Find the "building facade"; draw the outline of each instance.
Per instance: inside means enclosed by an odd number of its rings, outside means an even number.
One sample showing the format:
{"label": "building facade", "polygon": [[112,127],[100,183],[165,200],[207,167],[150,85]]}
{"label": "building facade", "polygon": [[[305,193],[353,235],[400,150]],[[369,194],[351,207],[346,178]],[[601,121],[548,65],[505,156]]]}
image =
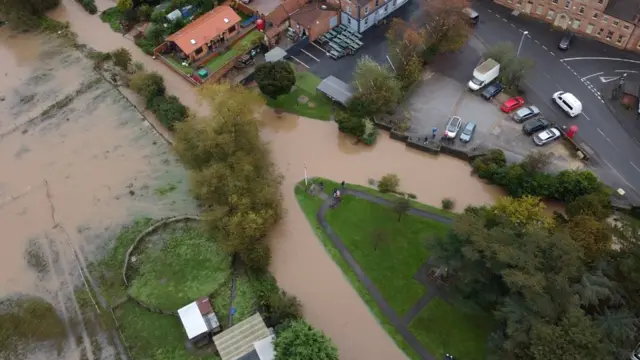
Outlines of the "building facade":
{"label": "building facade", "polygon": [[640,53],[640,0],[494,0],[494,2],[515,10],[520,14],[529,16],[546,21],[555,27],[573,32],[596,39],[602,42],[621,49],[626,49]]}
{"label": "building facade", "polygon": [[345,24],[355,31],[359,33],[363,32],[380,21],[388,17],[394,11],[410,0],[328,0],[327,2],[341,9],[341,24]]}

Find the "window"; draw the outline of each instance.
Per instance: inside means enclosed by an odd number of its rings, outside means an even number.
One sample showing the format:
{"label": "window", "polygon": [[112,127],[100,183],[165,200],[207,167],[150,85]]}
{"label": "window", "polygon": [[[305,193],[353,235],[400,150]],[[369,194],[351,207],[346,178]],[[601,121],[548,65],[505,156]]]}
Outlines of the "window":
{"label": "window", "polygon": [[353,18],[349,17],[349,25],[351,26],[355,25],[353,24],[354,22]]}
{"label": "window", "polygon": [[364,13],[366,16],[369,12],[369,6],[367,6],[369,5],[365,6],[364,11]]}
{"label": "window", "polygon": [[583,6],[582,5],[579,9],[579,13],[582,14],[586,13],[585,12],[585,7]]}
{"label": "window", "polygon": [[553,18],[555,14],[554,11],[550,10],[547,14],[547,18],[550,19],[552,19]]}
{"label": "window", "polygon": [[364,24],[367,25],[368,23],[368,19],[370,18],[366,17],[364,20]]}
{"label": "window", "polygon": [[566,0],[565,3],[564,7],[567,9],[569,9],[571,5],[571,0]]}
{"label": "window", "polygon": [[573,25],[572,25],[574,29],[578,29],[579,28],[581,23],[580,20],[574,20],[573,23]]}
{"label": "window", "polygon": [[376,9],[379,5],[379,0],[376,0],[375,3],[375,4]]}
{"label": "window", "polygon": [[640,49],[640,44],[639,42],[637,48]]}
{"label": "window", "polygon": [[624,30],[630,30],[630,25],[626,24],[624,24],[623,27]]}
{"label": "window", "polygon": [[538,15],[542,14],[543,8],[542,6],[538,5],[536,11],[536,12]]}
{"label": "window", "polygon": [[623,42],[624,38],[624,36],[623,35],[619,35],[616,42],[619,44],[621,44]]}
{"label": "window", "polygon": [[614,34],[613,31],[609,30],[607,33],[606,37],[605,35],[606,40],[611,41]]}
{"label": "window", "polygon": [[592,24],[588,24],[587,28],[586,29],[586,33],[591,34],[594,28],[594,25]]}
{"label": "window", "polygon": [[352,15],[351,12],[351,5],[348,5],[346,8],[346,12],[351,15]]}
{"label": "window", "polygon": [[615,27],[619,26],[620,22],[617,20],[615,20],[612,22],[613,26],[617,26]]}
{"label": "window", "polygon": [[199,55],[203,53],[203,49],[201,46],[199,49],[198,47],[195,51],[195,55]]}
{"label": "window", "polygon": [[596,34],[596,36],[600,37],[602,35],[603,29],[601,28],[599,29],[598,30]]}
{"label": "window", "polygon": [[609,17],[605,15],[604,17],[603,15],[602,22],[607,23],[609,19]]}
{"label": "window", "polygon": [[599,13],[598,12],[594,12],[592,16],[593,19],[597,19],[599,17]]}
{"label": "window", "polygon": [[384,12],[387,12],[388,10],[388,5],[389,4],[385,5],[384,10]]}
{"label": "window", "polygon": [[554,4],[558,4],[558,0],[552,0],[553,5]]}
{"label": "window", "polygon": [[603,4],[604,2],[604,0],[598,0],[598,4]]}

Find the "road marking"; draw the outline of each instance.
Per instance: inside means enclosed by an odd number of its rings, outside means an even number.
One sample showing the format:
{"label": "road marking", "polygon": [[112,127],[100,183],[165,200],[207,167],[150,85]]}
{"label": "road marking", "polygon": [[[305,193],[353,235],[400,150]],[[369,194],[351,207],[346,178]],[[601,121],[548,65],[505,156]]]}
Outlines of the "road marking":
{"label": "road marking", "polygon": [[555,53],[550,51],[550,54],[555,57],[557,55]]}
{"label": "road marking", "polygon": [[599,78],[601,82],[605,83],[610,82],[616,80],[620,78],[619,76],[617,77],[606,77],[600,76]]}
{"label": "road marking", "polygon": [[567,58],[560,60],[563,61],[585,60],[605,60],[620,61],[633,63],[640,64],[640,61],[627,59],[618,58],[602,57],[577,57],[573,58]]}
{"label": "road marking", "polygon": [[586,76],[580,79],[584,81],[585,80],[591,77],[600,75],[604,73],[605,72],[600,72],[598,73]]}
{"label": "road marking", "polygon": [[326,54],[328,55],[328,52],[321,47],[316,44],[313,42],[311,42],[311,44],[322,51]]}
{"label": "road marking", "polygon": [[597,127],[597,131],[612,145],[619,153],[620,151],[610,139],[598,128]]}
{"label": "road marking", "polygon": [[637,192],[635,188],[624,179],[604,158],[601,159],[606,163],[604,164],[606,164],[610,167],[615,174],[622,179],[623,182],[632,189]]}
{"label": "road marking", "polygon": [[548,48],[546,46],[542,45],[542,47],[543,49],[548,51]]}
{"label": "road marking", "polygon": [[497,14],[495,15],[497,18],[501,18],[501,16]]}
{"label": "road marking", "polygon": [[630,70],[615,70],[615,72],[631,73],[640,73],[640,71]]}
{"label": "road marking", "polygon": [[488,12],[493,13],[493,11],[492,10],[488,10]]}
{"label": "road marking", "polygon": [[591,121],[591,119],[583,112],[582,114],[587,120]]}
{"label": "road marking", "polygon": [[630,161],[630,163],[636,170],[640,172],[640,168],[637,167],[634,163]]}
{"label": "road marking", "polygon": [[507,19],[506,18],[502,18],[503,21],[506,22],[507,22]]}
{"label": "road marking", "polygon": [[290,57],[299,63],[307,68],[309,68],[309,66],[295,57],[293,56]]}
{"label": "road marking", "polygon": [[639,145],[640,145],[640,141],[636,138],[634,137],[635,142]]}
{"label": "road marking", "polygon": [[515,28],[515,26],[512,22],[510,25]]}
{"label": "road marking", "polygon": [[536,44],[540,44],[538,40],[534,40],[534,41]]}
{"label": "road marking", "polygon": [[305,50],[303,49],[300,50],[315,60],[319,62],[320,62],[320,60]]}

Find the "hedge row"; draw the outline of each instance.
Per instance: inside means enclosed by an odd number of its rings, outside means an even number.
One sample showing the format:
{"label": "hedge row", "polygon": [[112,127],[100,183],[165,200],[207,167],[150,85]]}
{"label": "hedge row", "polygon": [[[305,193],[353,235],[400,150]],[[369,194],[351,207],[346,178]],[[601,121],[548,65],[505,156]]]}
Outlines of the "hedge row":
{"label": "hedge row", "polygon": [[491,150],[488,154],[480,157],[473,161],[472,166],[476,174],[481,178],[485,179],[494,184],[504,187],[510,196],[517,197],[529,195],[558,200],[563,202],[568,203],[581,196],[595,193],[608,194],[608,189],[592,172],[584,170],[565,170],[554,175],[534,169],[526,160],[520,163],[507,165],[505,156],[502,150]]}
{"label": "hedge row", "polygon": [[130,88],[140,95],[145,99],[147,108],[153,112],[159,121],[165,125],[168,129],[173,130],[176,123],[184,121],[188,114],[188,109],[182,104],[178,98],[172,95],[166,96],[164,81],[160,74],[153,72],[149,73],[141,72],[136,74],[130,79]]}
{"label": "hedge row", "polygon": [[95,0],[76,0],[89,14],[93,15],[97,13],[97,7],[95,3]]}

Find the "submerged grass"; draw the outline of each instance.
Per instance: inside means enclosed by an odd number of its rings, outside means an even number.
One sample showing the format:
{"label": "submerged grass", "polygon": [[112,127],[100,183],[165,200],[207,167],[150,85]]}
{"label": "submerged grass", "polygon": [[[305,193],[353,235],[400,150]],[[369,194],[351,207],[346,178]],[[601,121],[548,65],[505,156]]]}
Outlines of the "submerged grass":
{"label": "submerged grass", "polygon": [[[281,96],[276,99],[265,97],[266,103],[271,107],[277,109],[281,109],[287,112],[319,120],[330,120],[333,106],[330,100],[325,95],[317,93],[316,88],[322,80],[310,72],[296,72],[296,80],[295,89],[289,93]],[[299,100],[303,97],[307,98],[308,102],[302,104]]]}

